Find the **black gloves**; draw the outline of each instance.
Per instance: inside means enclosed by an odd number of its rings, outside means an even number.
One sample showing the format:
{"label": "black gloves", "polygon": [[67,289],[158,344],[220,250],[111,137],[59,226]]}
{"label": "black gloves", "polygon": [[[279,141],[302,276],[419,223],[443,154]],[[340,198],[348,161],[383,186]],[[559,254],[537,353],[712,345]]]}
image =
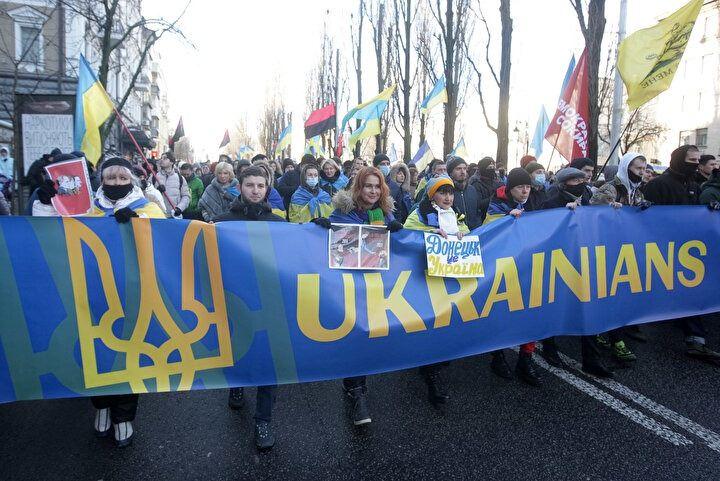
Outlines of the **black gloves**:
{"label": "black gloves", "polygon": [[55,185],[54,181],[48,179],[38,188],[37,195],[41,203],[46,205],[51,204],[51,200],[58,192]]}
{"label": "black gloves", "polygon": [[644,201],[638,204],[638,206],[642,212],[643,211],[649,208],[652,204],[652,202],[648,201]]}
{"label": "black gloves", "polygon": [[182,215],[182,210],[180,208],[176,207],[174,210],[174,214],[177,218],[178,217]]}
{"label": "black gloves", "polygon": [[162,193],[164,193],[166,190],[165,185],[161,184],[159,184],[157,188],[158,191]]}
{"label": "black gloves", "polygon": [[331,223],[328,218],[319,217],[311,220],[311,222],[317,225],[326,229],[330,229],[331,227]]}
{"label": "black gloves", "polygon": [[711,201],[707,206],[709,210],[714,211],[720,211],[720,202],[716,201]]}
{"label": "black gloves", "polygon": [[404,228],[403,224],[396,220],[392,220],[387,226],[388,229],[390,233],[394,233]]}
{"label": "black gloves", "polygon": [[115,218],[118,223],[125,223],[129,222],[132,217],[139,217],[137,213],[131,209],[126,207],[116,211],[114,215]]}

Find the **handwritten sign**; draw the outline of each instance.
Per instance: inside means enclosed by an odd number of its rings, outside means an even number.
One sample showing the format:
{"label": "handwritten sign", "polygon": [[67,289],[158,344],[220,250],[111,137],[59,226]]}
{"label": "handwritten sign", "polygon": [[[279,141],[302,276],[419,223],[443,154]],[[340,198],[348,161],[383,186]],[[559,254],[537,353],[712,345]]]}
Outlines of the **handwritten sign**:
{"label": "handwritten sign", "polygon": [[425,246],[427,261],[427,272],[429,276],[460,278],[483,277],[484,273],[479,237],[475,235],[468,235],[460,239],[454,236],[450,236],[446,239],[437,234],[425,232]]}

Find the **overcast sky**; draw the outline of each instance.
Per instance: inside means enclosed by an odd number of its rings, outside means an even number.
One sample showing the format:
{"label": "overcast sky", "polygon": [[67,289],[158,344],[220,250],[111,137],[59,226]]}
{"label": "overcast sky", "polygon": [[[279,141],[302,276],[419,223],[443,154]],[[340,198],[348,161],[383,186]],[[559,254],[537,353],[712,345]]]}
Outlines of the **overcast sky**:
{"label": "overcast sky", "polygon": [[[357,0],[249,0],[245,1],[193,0],[180,25],[195,49],[171,38],[161,40],[159,47],[162,58],[170,106],[169,121],[172,130],[182,114],[186,133],[191,139],[197,157],[216,159],[223,132],[241,118],[245,118],[254,133],[268,86],[278,80],[285,104],[292,109],[294,121],[293,152],[302,152],[303,141],[302,122],[305,117],[305,84],[308,72],[317,61],[323,24],[327,23],[343,55],[349,60],[347,67],[350,78],[354,77],[350,44],[350,12],[357,11]],[[579,57],[584,45],[574,12],[568,0],[512,0],[513,32],[510,131],[517,122],[527,122],[530,137],[542,103],[552,118],[563,76],[572,53]],[[468,88],[468,101],[460,116],[459,134],[464,136],[469,153],[475,161],[485,155],[495,155],[495,139],[485,126],[473,86]],[[628,0],[628,33],[654,24],[657,20],[683,5],[685,0]],[[145,17],[163,16],[169,20],[178,14],[185,2],[174,0],[145,0],[143,6]],[[369,44],[365,50],[363,91],[368,99],[377,93],[373,53]],[[432,112],[429,130],[429,142],[436,156],[442,152],[442,109],[438,107]],[[617,22],[620,0],[606,0],[606,40],[617,35]],[[482,0],[486,16],[499,23],[497,8],[498,1]],[[476,35],[471,46],[480,54],[484,53],[484,38]],[[391,140],[401,156],[402,142],[396,134]],[[516,157],[515,144],[511,144],[509,155],[511,167]],[[486,84],[487,96],[492,99],[497,94],[490,84]],[[493,52],[497,54],[500,39],[494,37]],[[339,106],[338,117],[344,115],[347,107]],[[491,25],[494,36],[500,28]]]}

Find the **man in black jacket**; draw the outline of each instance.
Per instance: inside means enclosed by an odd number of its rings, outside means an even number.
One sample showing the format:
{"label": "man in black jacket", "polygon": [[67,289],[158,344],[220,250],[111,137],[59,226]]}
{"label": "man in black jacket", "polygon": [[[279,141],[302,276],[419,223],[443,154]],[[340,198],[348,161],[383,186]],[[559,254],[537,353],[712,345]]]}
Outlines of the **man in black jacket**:
{"label": "man in black jacket", "polygon": [[390,190],[390,194],[394,201],[394,207],[393,214],[398,222],[404,223],[412,207],[412,202],[408,194],[403,190],[401,186],[389,177],[390,169],[390,161],[388,155],[381,153],[375,156],[373,160],[373,165],[379,169],[385,177],[386,182]]}
{"label": "man in black jacket", "polygon": [[483,223],[484,214],[479,207],[479,199],[477,191],[474,187],[469,185],[466,161],[460,157],[450,155],[447,159],[447,172],[455,184],[454,195],[453,208],[460,214],[465,216],[465,223],[471,231]]}
{"label": "man in black jacket", "polygon": [[477,191],[479,200],[481,201],[491,199],[501,185],[503,185],[497,178],[497,174],[495,170],[495,161],[490,157],[484,157],[479,163],[475,174],[470,178],[469,182]]}
{"label": "man in black jacket", "polygon": [[[665,172],[648,183],[643,191],[646,200],[658,205],[698,205],[700,189],[695,179],[700,157],[700,153],[697,147],[692,145],[685,145],[674,150],[671,154],[670,166]],[[706,347],[706,332],[703,322],[703,316],[693,316],[676,321],[683,331],[687,348],[686,353],[690,357],[713,362],[720,362],[720,354]]]}
{"label": "man in black jacket", "polygon": [[[214,222],[231,221],[270,221],[285,222],[283,218],[274,214],[267,200],[269,188],[265,171],[258,166],[250,166],[243,170],[239,178],[240,196],[231,204],[230,211],[214,218]],[[274,446],[275,440],[271,425],[272,411],[275,396],[276,386],[258,386],[256,400],[255,425],[255,440],[257,448],[261,450],[269,450]],[[228,402],[230,409],[240,409],[243,402],[243,388],[231,388]]]}
{"label": "man in black jacket", "polygon": [[276,188],[280,195],[282,196],[286,211],[289,210],[289,207],[292,196],[300,185],[300,173],[303,166],[311,163],[317,165],[317,159],[311,154],[303,154],[299,167],[291,170],[286,170],[283,176],[279,177]]}

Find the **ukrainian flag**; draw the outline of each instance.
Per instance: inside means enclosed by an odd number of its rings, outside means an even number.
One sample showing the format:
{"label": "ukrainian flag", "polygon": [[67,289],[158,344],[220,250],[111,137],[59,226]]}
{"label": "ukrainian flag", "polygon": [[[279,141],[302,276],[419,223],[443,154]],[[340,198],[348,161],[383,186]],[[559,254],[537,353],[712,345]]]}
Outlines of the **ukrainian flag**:
{"label": "ukrainian flag", "polygon": [[419,172],[425,169],[430,162],[433,158],[433,155],[429,145],[426,140],[420,147],[414,157],[413,157],[411,162],[415,164],[416,167]]}
{"label": "ukrainian flag", "polygon": [[384,90],[372,99],[357,106],[344,116],[340,133],[344,132],[349,120],[354,118],[364,121],[351,135],[349,141],[350,148],[353,148],[358,141],[381,133],[380,119],[388,104],[389,100],[393,94],[396,86],[392,85]]}
{"label": "ukrainian flag", "polygon": [[244,145],[239,148],[238,153],[238,157],[242,159],[242,156],[246,154],[250,154],[254,153],[254,149],[252,147],[245,145]]}
{"label": "ukrainian flag", "polygon": [[447,103],[448,99],[447,100],[446,81],[445,77],[444,75],[439,78],[431,91],[422,102],[420,108],[420,113],[423,115],[427,115],[432,108],[441,103]]}
{"label": "ukrainian flag", "polygon": [[636,32],[624,39],[618,50],[617,67],[628,92],[627,102],[630,109],[636,109],[670,87],[688,42],[696,20],[703,5],[703,0],[692,0],[680,9],[654,26]]}
{"label": "ukrainian flag", "polygon": [[283,130],[280,135],[278,141],[277,145],[275,149],[275,157],[281,155],[283,149],[287,148],[291,144],[292,132],[292,125],[288,124]]}
{"label": "ukrainian flag", "polygon": [[306,140],[306,146],[305,153],[309,153],[316,157],[321,156],[327,159],[327,154],[322,146],[321,136],[319,135]]}
{"label": "ukrainian flag", "polygon": [[114,111],[113,103],[83,55],[80,54],[78,80],[76,95],[76,106],[74,130],[74,148],[84,152],[88,161],[95,165],[102,154],[102,141],[99,129]]}
{"label": "ukrainian flag", "polygon": [[451,153],[451,155],[460,157],[465,160],[469,160],[469,154],[467,150],[465,144],[464,139],[462,136]]}

